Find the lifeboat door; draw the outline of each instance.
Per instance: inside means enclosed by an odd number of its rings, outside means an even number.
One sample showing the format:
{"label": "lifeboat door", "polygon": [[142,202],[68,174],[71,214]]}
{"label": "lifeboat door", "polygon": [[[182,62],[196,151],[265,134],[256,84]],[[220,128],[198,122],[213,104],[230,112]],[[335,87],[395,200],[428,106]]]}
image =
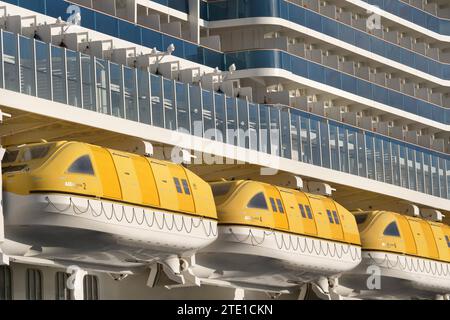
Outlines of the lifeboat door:
{"label": "lifeboat door", "polygon": [[326,207],[323,200],[324,197],[312,195],[311,194],[308,196],[309,204],[313,214],[317,232],[317,236],[329,239],[333,239],[333,235],[327,215],[326,211]]}
{"label": "lifeboat door", "polygon": [[280,230],[289,230],[289,226],[287,216],[286,210],[283,203],[279,190],[275,187],[267,185],[265,186],[268,203],[269,207],[272,212],[274,219],[274,228]]}
{"label": "lifeboat door", "polygon": [[287,190],[279,189],[283,202],[286,211],[289,227],[289,231],[295,233],[305,233],[304,226],[302,225],[301,216],[296,197],[295,193],[291,190]]}
{"label": "lifeboat door", "polygon": [[122,200],[122,195],[119,180],[117,175],[117,171],[111,155],[107,150],[96,146],[92,146],[92,153],[95,160],[97,170],[102,188],[102,198],[115,199]]}
{"label": "lifeboat door", "polygon": [[193,196],[193,189],[192,189],[188,178],[182,166],[170,164],[169,166],[170,172],[172,176],[171,183],[174,185],[173,190],[177,190],[176,195],[178,199],[179,211],[193,213],[196,211]]}
{"label": "lifeboat door", "polygon": [[408,254],[414,255],[418,252],[417,251],[415,243],[415,239],[408,221],[410,221],[404,216],[399,216],[398,215],[397,220],[400,230],[400,234],[401,234],[404,246],[403,250]]}
{"label": "lifeboat door", "polygon": [[417,221],[415,220],[409,219],[409,223],[414,237],[417,249],[417,253],[419,256],[428,257],[432,258],[431,253],[433,252],[427,247],[429,247],[423,227],[421,221]]}
{"label": "lifeboat door", "polygon": [[437,249],[433,235],[430,227],[428,223],[424,221],[420,221],[409,219],[410,226],[414,236],[417,248],[417,255],[433,259],[438,259],[438,254]]}
{"label": "lifeboat door", "polygon": [[336,240],[343,241],[344,237],[342,225],[342,218],[339,213],[336,207],[336,206],[332,200],[328,198],[324,198],[323,200],[325,208],[325,212],[324,213],[326,216],[330,225],[330,231],[331,229],[333,239]]}
{"label": "lifeboat door", "polygon": [[[303,227],[303,232],[309,235],[317,236],[317,229],[316,225],[315,218],[311,209],[310,203],[307,196],[302,192],[296,192],[296,197],[298,209],[300,213],[301,218],[300,220]],[[310,216],[308,213],[307,208],[309,208],[310,212]]]}
{"label": "lifeboat door", "polygon": [[116,170],[119,180],[122,193],[122,200],[131,203],[142,203],[142,198],[141,194],[140,187],[132,159],[127,155],[121,153],[117,151],[111,151]]}
{"label": "lifeboat door", "polygon": [[439,239],[441,241],[437,241],[439,259],[445,261],[449,261],[450,259],[450,250],[448,249],[449,245],[447,244],[447,240],[450,235],[446,237],[444,230],[445,227],[440,225],[431,224],[431,228],[435,239]]}

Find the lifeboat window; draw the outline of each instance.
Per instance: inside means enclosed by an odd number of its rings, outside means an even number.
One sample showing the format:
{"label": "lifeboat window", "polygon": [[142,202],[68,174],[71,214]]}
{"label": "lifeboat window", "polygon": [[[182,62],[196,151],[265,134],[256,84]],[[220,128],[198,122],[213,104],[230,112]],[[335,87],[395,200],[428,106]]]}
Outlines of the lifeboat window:
{"label": "lifeboat window", "polygon": [[233,183],[222,183],[220,184],[214,184],[211,186],[213,194],[213,195],[217,197],[225,195],[228,193]]}
{"label": "lifeboat window", "polygon": [[190,195],[191,194],[187,180],[183,179],[182,178],[182,183],[184,191],[184,192],[186,195]]}
{"label": "lifeboat window", "polygon": [[397,225],[395,221],[393,222],[391,222],[385,229],[383,233],[384,235],[389,236],[399,237],[400,235],[400,233]]}
{"label": "lifeboat window", "polygon": [[332,211],[335,223],[338,224],[340,224],[339,218],[336,211]]}
{"label": "lifeboat window", "polygon": [[19,165],[17,166],[10,166],[2,168],[2,173],[14,172],[21,171],[29,166],[25,165]]}
{"label": "lifeboat window", "polygon": [[333,224],[334,224],[334,221],[330,210],[325,211],[327,212],[328,218],[330,223]]}
{"label": "lifeboat window", "polygon": [[77,173],[81,174],[94,175],[94,170],[89,156],[88,155],[84,155],[76,160],[76,161],[72,163],[68,170],[69,173]]}
{"label": "lifeboat window", "polygon": [[18,155],[19,151],[20,150],[15,150],[11,151],[6,151],[4,158],[2,162],[5,163],[10,163],[15,161]]}
{"label": "lifeboat window", "polygon": [[302,204],[299,204],[299,208],[301,213],[301,216],[304,218],[306,218],[305,210]]}
{"label": "lifeboat window", "polygon": [[272,210],[275,212],[277,212],[277,209],[275,201],[273,198],[270,198],[270,202],[272,207]]}
{"label": "lifeboat window", "polygon": [[357,214],[359,215],[355,215],[355,217],[357,224],[362,224],[367,220],[368,214]]}
{"label": "lifeboat window", "polygon": [[305,208],[306,209],[307,215],[309,219],[313,219],[312,213],[310,207],[306,205]]}
{"label": "lifeboat window", "polygon": [[280,213],[284,213],[284,209],[282,203],[280,199],[276,199],[278,207],[278,209]]}
{"label": "lifeboat window", "polygon": [[446,235],[445,237],[446,239],[447,245],[450,249],[450,240],[449,236]]}
{"label": "lifeboat window", "polygon": [[39,146],[25,149],[25,150],[22,155],[22,161],[26,162],[32,160],[44,158],[48,153],[50,149],[50,145],[46,145],[42,146]]}
{"label": "lifeboat window", "polygon": [[247,206],[249,208],[263,209],[268,210],[268,208],[266,200],[262,191],[254,196],[253,197],[249,202]]}
{"label": "lifeboat window", "polygon": [[177,192],[179,193],[183,193],[182,190],[180,182],[178,178],[174,177],[173,179],[176,187]]}

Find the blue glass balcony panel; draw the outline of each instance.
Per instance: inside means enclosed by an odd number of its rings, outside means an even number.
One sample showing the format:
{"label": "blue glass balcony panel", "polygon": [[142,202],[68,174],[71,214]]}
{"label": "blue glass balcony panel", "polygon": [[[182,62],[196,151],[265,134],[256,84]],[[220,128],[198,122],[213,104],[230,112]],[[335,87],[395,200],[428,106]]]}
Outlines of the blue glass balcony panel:
{"label": "blue glass balcony panel", "polygon": [[[281,0],[249,0],[245,1],[231,0],[223,0],[205,4],[202,0],[202,15],[207,14],[208,20],[218,20],[238,18],[267,16],[283,18],[313,29],[411,67],[439,78],[450,80],[450,64],[440,62],[374,36],[292,3]],[[177,43],[174,55],[183,58],[212,67],[218,67],[223,70],[224,64],[222,53],[179,39],[158,32],[96,11],[88,8],[81,8],[82,26],[94,30],[138,44],[164,51],[169,43]],[[56,18],[61,17],[66,21],[68,17],[66,11],[71,2],[63,0],[43,0],[35,1],[40,5],[24,0],[7,0],[7,2],[25,7],[30,9]],[[434,21],[439,19],[417,9],[411,7],[412,14],[407,13],[411,10],[401,7],[402,16],[410,17],[425,26],[434,25],[429,21]],[[159,3],[184,11],[187,2],[183,0],[158,0]],[[382,7],[386,4],[387,8],[395,13],[399,12],[398,0],[389,1],[374,1]],[[445,30],[450,36],[450,20],[441,19],[438,27]]]}
{"label": "blue glass balcony panel", "polygon": [[[83,7],[81,10],[82,19],[80,24],[84,27],[144,46],[151,48],[155,47],[161,51],[165,51],[168,45],[174,43],[176,48],[174,55],[178,57],[183,58],[215,68],[216,66],[223,70],[223,58],[222,53],[203,47],[187,41],[169,36],[142,26],[136,25],[122,19],[105,14],[92,9]],[[7,0],[6,2],[24,7],[55,18],[60,17],[67,22],[69,15],[66,11],[68,7],[73,3],[63,0],[42,0],[41,5],[27,4],[35,1],[23,0]],[[167,5],[177,10],[186,11],[182,8],[187,7],[187,1],[183,0],[161,0],[162,4]],[[197,46],[197,51],[194,57],[193,54],[192,46]],[[185,47],[190,47],[186,51]]]}
{"label": "blue glass balcony panel", "polygon": [[139,122],[146,124],[151,124],[151,107],[150,103],[151,103],[150,91],[149,74],[143,70],[139,69],[137,72],[137,82],[138,98],[139,118]]}
{"label": "blue glass balcony panel", "polygon": [[398,16],[406,20],[414,23],[420,26],[428,29],[437,33],[445,35],[450,35],[450,29],[448,29],[450,23],[450,19],[440,18],[435,16],[418,8],[412,6],[408,4],[398,0],[362,0],[370,4],[375,5],[386,11]]}
{"label": "blue glass balcony panel", "polygon": [[41,8],[45,8],[46,0],[35,0],[31,1],[27,0],[19,0],[17,4],[22,7],[30,10],[37,11],[41,10]]}
{"label": "blue glass balcony panel", "polygon": [[119,37],[119,19],[100,13],[96,13],[96,31],[104,33],[114,37]]}
{"label": "blue glass balcony panel", "polygon": [[[118,37],[125,40],[135,43],[142,43],[142,30],[143,29],[138,26],[131,23],[125,21],[119,20],[118,27],[119,32],[118,33]],[[181,48],[183,47],[182,45]]]}
{"label": "blue glass balcony panel", "polygon": [[381,103],[445,124],[449,124],[450,113],[450,109],[442,107],[420,99],[386,88],[351,75],[346,74],[305,59],[277,50],[257,50],[253,51],[245,51],[234,53],[225,53],[226,67],[234,63],[238,69],[265,68],[281,68],[291,72],[296,75],[302,76],[307,78],[360,96]]}
{"label": "blue glass balcony panel", "polygon": [[[370,34],[337,21],[308,9],[283,0],[259,0],[260,6],[255,7],[252,1],[223,0],[212,2],[208,4],[208,20],[217,20],[232,19],[250,17],[261,17],[266,16],[283,18],[322,33],[380,55],[437,77],[450,80],[450,65],[442,62],[436,61],[431,58],[389,42]],[[440,24],[436,17],[433,17],[427,13],[414,8],[397,0],[387,0],[381,2],[380,8],[386,5],[389,11],[426,28],[431,26],[432,30],[441,28],[448,29],[448,35],[450,35],[450,20],[442,19]],[[430,64],[438,64],[440,68],[430,68]],[[438,27],[432,27],[437,23]]]}
{"label": "blue glass balcony panel", "polygon": [[185,13],[188,13],[189,11],[188,1],[186,0],[149,0],[160,4],[171,8],[177,10],[181,11]]}
{"label": "blue glass balcony panel", "polygon": [[178,131],[188,133],[190,133],[190,127],[189,102],[189,98],[188,87],[183,83],[177,82],[175,87],[176,91],[177,111],[177,119]]}
{"label": "blue glass balcony panel", "polygon": [[21,86],[20,91],[26,94],[36,96],[36,86],[34,74],[34,66],[35,60],[33,56],[34,52],[33,43],[32,39],[24,37],[19,37],[19,41],[20,55],[19,53],[20,61],[20,84]]}

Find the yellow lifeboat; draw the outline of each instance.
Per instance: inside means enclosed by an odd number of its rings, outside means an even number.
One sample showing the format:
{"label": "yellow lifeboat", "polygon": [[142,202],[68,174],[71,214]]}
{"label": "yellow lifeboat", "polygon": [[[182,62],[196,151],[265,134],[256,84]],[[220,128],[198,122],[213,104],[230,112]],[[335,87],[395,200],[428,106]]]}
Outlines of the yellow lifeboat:
{"label": "yellow lifeboat", "polygon": [[356,222],[352,214],[330,198],[253,181],[233,181],[211,183],[219,219],[219,239],[211,245],[199,251],[196,255],[196,264],[193,268],[195,275],[207,283],[225,284],[232,287],[244,287],[258,290],[283,291],[323,277],[335,275],[352,269],[360,263],[360,241]]}
{"label": "yellow lifeboat", "polygon": [[34,247],[30,252],[17,252],[19,247],[11,246],[9,255],[31,254],[43,257],[121,266],[137,261],[163,260],[168,257],[190,254],[212,243],[217,237],[217,217],[210,185],[180,165],[84,143],[62,141],[58,142],[32,144],[8,148],[3,163],[3,183],[5,225],[8,239]]}
{"label": "yellow lifeboat", "polygon": [[373,211],[355,213],[360,232],[363,252],[361,265],[343,276],[339,280],[339,284],[354,289],[352,295],[363,297],[398,297],[402,298],[413,297],[431,298],[437,294],[448,294],[450,290],[450,227],[444,224],[386,211]]}

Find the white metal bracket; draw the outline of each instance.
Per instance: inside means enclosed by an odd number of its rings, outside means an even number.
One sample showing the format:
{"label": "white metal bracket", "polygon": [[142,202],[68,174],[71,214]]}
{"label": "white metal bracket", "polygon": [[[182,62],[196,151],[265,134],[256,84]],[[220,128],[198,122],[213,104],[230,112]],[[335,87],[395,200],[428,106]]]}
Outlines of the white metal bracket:
{"label": "white metal bracket", "polygon": [[4,119],[4,117],[10,118],[12,117],[11,114],[5,113],[0,110],[0,123],[2,123]]}
{"label": "white metal bracket", "polygon": [[192,160],[195,157],[193,156],[192,156],[190,151],[185,149],[183,149],[181,150],[182,154],[182,158],[183,164],[191,164]]}
{"label": "white metal bracket", "polygon": [[324,277],[320,277],[316,282],[307,283],[303,285],[300,289],[299,300],[304,300],[307,298],[309,289],[313,292],[315,296],[322,300],[343,300],[342,296],[341,296],[335,292],[335,288],[337,285],[337,279],[329,279]]}
{"label": "white metal bracket", "polygon": [[164,268],[166,275],[172,280],[178,283],[178,284],[164,286],[168,289],[171,289],[183,287],[199,287],[201,284],[201,279],[194,275],[191,267],[195,266],[195,256],[191,256],[191,257],[179,259],[179,265],[178,263],[179,268],[178,273],[173,273],[174,270],[171,267],[170,270]]}
{"label": "white metal bracket", "polygon": [[446,217],[439,210],[431,209],[421,209],[421,216],[425,219],[434,221],[438,222],[442,222],[442,220]]}
{"label": "white metal bracket", "polygon": [[68,280],[67,287],[74,292],[73,293],[74,300],[83,300],[84,298],[84,278],[87,273],[86,271],[82,269],[78,266],[70,266],[67,268],[67,272],[71,274],[71,275]]}
{"label": "white metal bracket", "polygon": [[415,217],[419,217],[420,215],[420,211],[418,206],[413,204],[409,204],[399,204],[398,206],[398,210],[401,211],[402,211],[407,215]]}
{"label": "white metal bracket", "polygon": [[309,192],[314,193],[312,194],[317,194],[325,196],[331,196],[333,191],[337,191],[329,185],[325,183],[314,181],[309,181],[307,184]]}
{"label": "white metal bracket", "polygon": [[152,157],[154,154],[154,148],[152,143],[143,140],[144,150],[144,155],[148,157]]}
{"label": "white metal bracket", "polygon": [[10,261],[9,256],[3,253],[0,247],[0,265],[9,265]]}
{"label": "white metal bracket", "polygon": [[[3,195],[1,191],[3,189],[2,184],[2,179],[0,178],[0,245],[4,242],[4,227],[5,229],[4,223],[3,204]],[[0,176],[2,178],[1,162],[3,158],[6,151],[3,147],[0,146]],[[0,254],[3,255],[3,254],[0,247]],[[2,258],[1,262],[5,258]],[[0,115],[2,114],[0,110]]]}
{"label": "white metal bracket", "polygon": [[245,290],[241,288],[236,288],[235,291],[234,296],[234,300],[244,300],[245,298]]}

